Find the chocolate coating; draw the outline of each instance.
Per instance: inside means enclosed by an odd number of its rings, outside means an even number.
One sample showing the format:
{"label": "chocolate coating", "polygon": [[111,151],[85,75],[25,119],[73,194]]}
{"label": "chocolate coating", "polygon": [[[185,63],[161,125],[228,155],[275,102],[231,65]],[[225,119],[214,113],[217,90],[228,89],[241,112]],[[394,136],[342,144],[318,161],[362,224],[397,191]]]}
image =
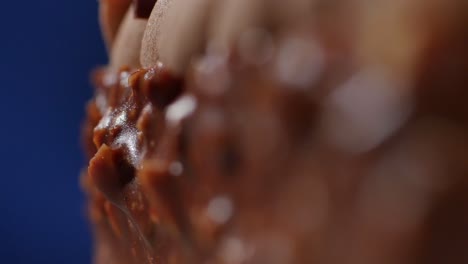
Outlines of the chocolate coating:
{"label": "chocolate coating", "polygon": [[[280,28],[274,33],[267,30],[251,30],[229,54],[208,50],[197,59],[191,59],[183,79],[159,62],[151,68],[102,68],[94,74],[95,96],[87,106],[88,116],[83,129],[84,143],[90,163],[81,180],[88,197],[88,210],[96,235],[95,263],[221,263],[333,264],[337,263],[382,264],[455,264],[467,262],[468,226],[468,110],[467,106],[468,38],[465,13],[455,8],[457,1],[441,2],[434,1],[447,9],[423,10],[418,18],[406,2],[394,10],[363,4],[359,21],[354,21],[352,33],[343,34],[350,16],[338,16],[344,6],[321,6],[328,12],[318,19],[314,28],[302,25]],[[371,17],[387,15],[384,32],[394,32],[395,45],[382,46]]]}

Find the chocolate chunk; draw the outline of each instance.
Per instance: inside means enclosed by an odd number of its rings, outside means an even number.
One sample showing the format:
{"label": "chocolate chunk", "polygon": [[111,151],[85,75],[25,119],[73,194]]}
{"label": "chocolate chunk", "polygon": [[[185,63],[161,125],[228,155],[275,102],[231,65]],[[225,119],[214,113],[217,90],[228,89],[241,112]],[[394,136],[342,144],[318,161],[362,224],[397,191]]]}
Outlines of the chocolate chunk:
{"label": "chocolate chunk", "polygon": [[175,100],[177,96],[181,95],[183,84],[183,79],[174,75],[168,71],[169,70],[159,63],[156,67],[150,68],[146,73],[144,77],[145,81],[142,88],[143,92],[152,103],[160,109],[163,109]]}
{"label": "chocolate chunk", "polygon": [[148,19],[150,16],[155,4],[158,1],[156,0],[134,0],[135,6],[135,15],[137,18]]}

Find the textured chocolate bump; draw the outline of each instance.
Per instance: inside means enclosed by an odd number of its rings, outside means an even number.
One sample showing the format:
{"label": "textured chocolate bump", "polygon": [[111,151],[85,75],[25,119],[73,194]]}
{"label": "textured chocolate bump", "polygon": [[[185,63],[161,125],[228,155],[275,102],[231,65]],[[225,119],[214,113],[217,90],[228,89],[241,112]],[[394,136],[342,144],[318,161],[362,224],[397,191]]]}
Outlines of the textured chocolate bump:
{"label": "textured chocolate bump", "polygon": [[166,107],[171,103],[181,94],[183,85],[183,80],[170,73],[162,64],[158,64],[158,65],[154,67],[149,69],[146,73],[144,77],[146,81],[142,88],[143,92],[152,103],[160,109],[164,109]]}
{"label": "textured chocolate bump", "polygon": [[120,204],[122,199],[121,192],[126,184],[134,178],[134,170],[124,159],[122,151],[114,150],[105,145],[102,145],[96,154],[93,159],[91,159],[88,171],[96,187],[111,201],[116,204]]}
{"label": "textured chocolate bump", "polygon": [[143,187],[150,199],[159,219],[163,220],[162,224],[167,228],[181,234],[187,235],[188,228],[187,217],[184,212],[182,202],[180,198],[180,188],[177,182],[177,178],[170,174],[170,163],[162,161],[155,161],[144,164],[139,176]]}

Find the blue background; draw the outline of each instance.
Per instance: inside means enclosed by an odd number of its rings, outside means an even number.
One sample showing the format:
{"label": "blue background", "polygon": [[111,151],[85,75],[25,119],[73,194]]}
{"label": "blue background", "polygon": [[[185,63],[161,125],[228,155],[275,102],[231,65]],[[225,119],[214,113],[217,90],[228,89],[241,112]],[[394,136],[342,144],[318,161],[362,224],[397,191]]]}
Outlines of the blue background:
{"label": "blue background", "polygon": [[0,18],[0,100],[0,137],[1,141],[0,152],[1,175],[0,204],[0,263],[91,263],[91,239],[84,208],[84,199],[78,183],[79,172],[85,163],[82,155],[79,136],[80,123],[84,116],[84,104],[91,96],[92,90],[89,84],[89,72],[94,66],[105,63],[106,57],[97,22],[97,0],[64,1],[58,0],[24,1],[4,1]]}

